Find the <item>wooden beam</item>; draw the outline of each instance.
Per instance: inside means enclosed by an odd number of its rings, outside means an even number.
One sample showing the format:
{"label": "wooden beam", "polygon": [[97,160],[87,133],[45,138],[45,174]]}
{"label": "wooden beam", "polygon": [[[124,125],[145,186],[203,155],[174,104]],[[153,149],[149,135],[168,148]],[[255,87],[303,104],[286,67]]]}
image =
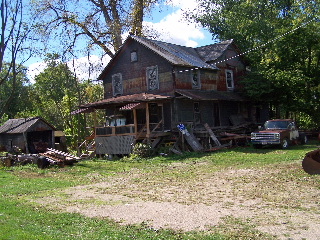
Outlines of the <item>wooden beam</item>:
{"label": "wooden beam", "polygon": [[137,110],[135,109],[133,109],[133,113],[134,123],[134,132],[137,138],[138,134],[138,129],[137,114]]}
{"label": "wooden beam", "polygon": [[147,132],[146,136],[149,142],[150,136],[150,118],[149,107],[149,103],[146,103],[146,120]]}

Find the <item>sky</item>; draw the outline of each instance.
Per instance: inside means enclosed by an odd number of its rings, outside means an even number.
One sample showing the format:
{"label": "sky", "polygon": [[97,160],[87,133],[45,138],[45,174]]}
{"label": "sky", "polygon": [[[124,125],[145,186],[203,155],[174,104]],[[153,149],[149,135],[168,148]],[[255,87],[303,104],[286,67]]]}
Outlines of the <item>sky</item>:
{"label": "sky", "polygon": [[[186,10],[191,10],[196,8],[196,0],[168,0],[161,5],[161,6],[154,8],[150,15],[145,18],[144,23],[147,26],[151,26],[162,34],[159,40],[179,45],[190,47],[197,47],[215,43],[210,33],[196,24],[185,21],[182,13]],[[101,60],[98,56],[93,55],[89,57],[86,56],[67,63],[71,70],[73,70],[79,79],[96,79],[102,70],[102,66],[100,64]],[[44,62],[39,62],[39,58],[28,63],[28,76],[33,83],[35,76],[44,70],[45,66]],[[88,71],[90,63],[96,71]],[[107,62],[111,59],[105,58],[102,62]]]}

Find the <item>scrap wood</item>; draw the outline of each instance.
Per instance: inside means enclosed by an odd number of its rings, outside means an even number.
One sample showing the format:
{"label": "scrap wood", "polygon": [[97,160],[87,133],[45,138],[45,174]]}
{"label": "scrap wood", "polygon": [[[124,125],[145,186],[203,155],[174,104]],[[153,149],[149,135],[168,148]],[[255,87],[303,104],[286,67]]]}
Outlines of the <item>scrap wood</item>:
{"label": "scrap wood", "polygon": [[209,132],[210,136],[217,146],[221,146],[221,144],[215,135],[210,127],[206,122],[204,125],[207,131]]}
{"label": "scrap wood", "polygon": [[71,154],[54,149],[50,148],[48,148],[46,152],[38,154],[45,157],[46,157],[51,164],[63,164],[79,162],[77,161],[82,159]]}
{"label": "scrap wood", "polygon": [[220,150],[226,148],[228,148],[232,146],[232,141],[228,142],[230,143],[223,144],[219,146],[218,146],[205,150],[206,152],[210,152]]}

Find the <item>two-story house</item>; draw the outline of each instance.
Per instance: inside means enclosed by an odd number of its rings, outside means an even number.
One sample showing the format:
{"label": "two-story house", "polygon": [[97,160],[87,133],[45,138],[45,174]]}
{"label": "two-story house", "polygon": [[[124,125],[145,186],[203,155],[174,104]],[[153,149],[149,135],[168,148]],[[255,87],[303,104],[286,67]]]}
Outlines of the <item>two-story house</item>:
{"label": "two-story house", "polygon": [[133,142],[158,138],[178,132],[177,125],[182,123],[193,131],[203,128],[203,124],[207,123],[211,127],[230,126],[230,116],[239,114],[246,118],[251,118],[252,113],[249,102],[239,94],[241,77],[245,74],[246,66],[237,47],[232,40],[201,47],[192,48],[130,35],[120,49],[111,60],[100,75],[99,79],[103,80],[104,92],[104,99],[100,101],[81,105],[82,112],[105,108],[106,118],[105,126],[95,127],[95,138],[97,146],[97,153],[112,154],[129,154]]}

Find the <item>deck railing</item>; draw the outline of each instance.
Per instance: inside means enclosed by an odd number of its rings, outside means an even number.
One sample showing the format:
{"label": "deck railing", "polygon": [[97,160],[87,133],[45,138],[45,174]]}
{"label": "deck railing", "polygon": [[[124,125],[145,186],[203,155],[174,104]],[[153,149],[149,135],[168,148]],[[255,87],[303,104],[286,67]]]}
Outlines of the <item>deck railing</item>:
{"label": "deck railing", "polygon": [[121,135],[135,135],[135,129],[134,124],[128,124],[130,125],[114,126],[96,127],[95,130],[95,135],[98,136],[104,136]]}

